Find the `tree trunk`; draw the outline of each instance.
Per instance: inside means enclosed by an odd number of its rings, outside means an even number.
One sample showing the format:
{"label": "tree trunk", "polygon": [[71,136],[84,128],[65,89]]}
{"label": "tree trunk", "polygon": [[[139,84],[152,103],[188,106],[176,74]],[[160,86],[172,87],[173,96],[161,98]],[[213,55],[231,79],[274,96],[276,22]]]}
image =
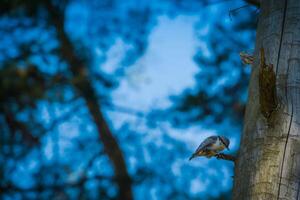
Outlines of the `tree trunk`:
{"label": "tree trunk", "polygon": [[[300,0],[261,0],[261,11],[257,31],[255,58],[252,71],[249,89],[249,97],[246,110],[243,133],[240,150],[236,164],[235,173],[233,195],[233,199],[237,200],[254,199],[273,199],[300,200],[300,94]],[[259,92],[259,50],[262,46],[265,51],[266,64],[273,64],[276,75],[276,83],[277,97],[280,103],[279,108],[273,111],[269,119],[266,119],[262,114],[260,109]]]}

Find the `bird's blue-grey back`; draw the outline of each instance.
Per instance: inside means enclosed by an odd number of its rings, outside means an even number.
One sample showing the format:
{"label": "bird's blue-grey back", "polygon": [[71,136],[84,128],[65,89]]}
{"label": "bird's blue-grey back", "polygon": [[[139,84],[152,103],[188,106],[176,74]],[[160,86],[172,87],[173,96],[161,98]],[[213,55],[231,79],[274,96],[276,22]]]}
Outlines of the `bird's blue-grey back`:
{"label": "bird's blue-grey back", "polygon": [[197,152],[201,150],[205,150],[209,147],[214,143],[216,142],[217,138],[217,136],[211,136],[207,138],[199,145],[199,146],[196,151]]}

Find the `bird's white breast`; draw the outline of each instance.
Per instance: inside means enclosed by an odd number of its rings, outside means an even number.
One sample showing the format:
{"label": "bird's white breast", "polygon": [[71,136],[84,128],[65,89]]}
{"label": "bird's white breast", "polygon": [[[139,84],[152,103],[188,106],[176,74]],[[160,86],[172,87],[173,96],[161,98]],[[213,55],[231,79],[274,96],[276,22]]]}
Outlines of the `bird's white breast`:
{"label": "bird's white breast", "polygon": [[221,142],[219,138],[218,138],[215,143],[211,146],[211,150],[216,151],[221,151],[225,149],[225,145]]}

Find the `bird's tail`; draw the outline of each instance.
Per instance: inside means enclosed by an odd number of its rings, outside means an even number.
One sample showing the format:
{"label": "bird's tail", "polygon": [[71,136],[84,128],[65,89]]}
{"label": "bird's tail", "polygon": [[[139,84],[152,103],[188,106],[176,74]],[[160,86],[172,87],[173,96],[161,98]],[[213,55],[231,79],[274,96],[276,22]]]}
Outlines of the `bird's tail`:
{"label": "bird's tail", "polygon": [[192,155],[189,159],[189,161],[196,157],[196,154],[195,153],[193,154]]}

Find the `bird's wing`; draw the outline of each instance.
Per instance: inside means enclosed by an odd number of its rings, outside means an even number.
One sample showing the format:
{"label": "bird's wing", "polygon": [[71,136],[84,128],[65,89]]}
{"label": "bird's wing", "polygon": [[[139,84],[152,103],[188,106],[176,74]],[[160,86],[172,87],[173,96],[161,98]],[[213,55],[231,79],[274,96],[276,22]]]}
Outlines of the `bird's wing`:
{"label": "bird's wing", "polygon": [[217,136],[211,136],[207,138],[199,145],[199,146],[195,152],[197,152],[201,150],[205,150],[206,148],[210,146],[217,140]]}

